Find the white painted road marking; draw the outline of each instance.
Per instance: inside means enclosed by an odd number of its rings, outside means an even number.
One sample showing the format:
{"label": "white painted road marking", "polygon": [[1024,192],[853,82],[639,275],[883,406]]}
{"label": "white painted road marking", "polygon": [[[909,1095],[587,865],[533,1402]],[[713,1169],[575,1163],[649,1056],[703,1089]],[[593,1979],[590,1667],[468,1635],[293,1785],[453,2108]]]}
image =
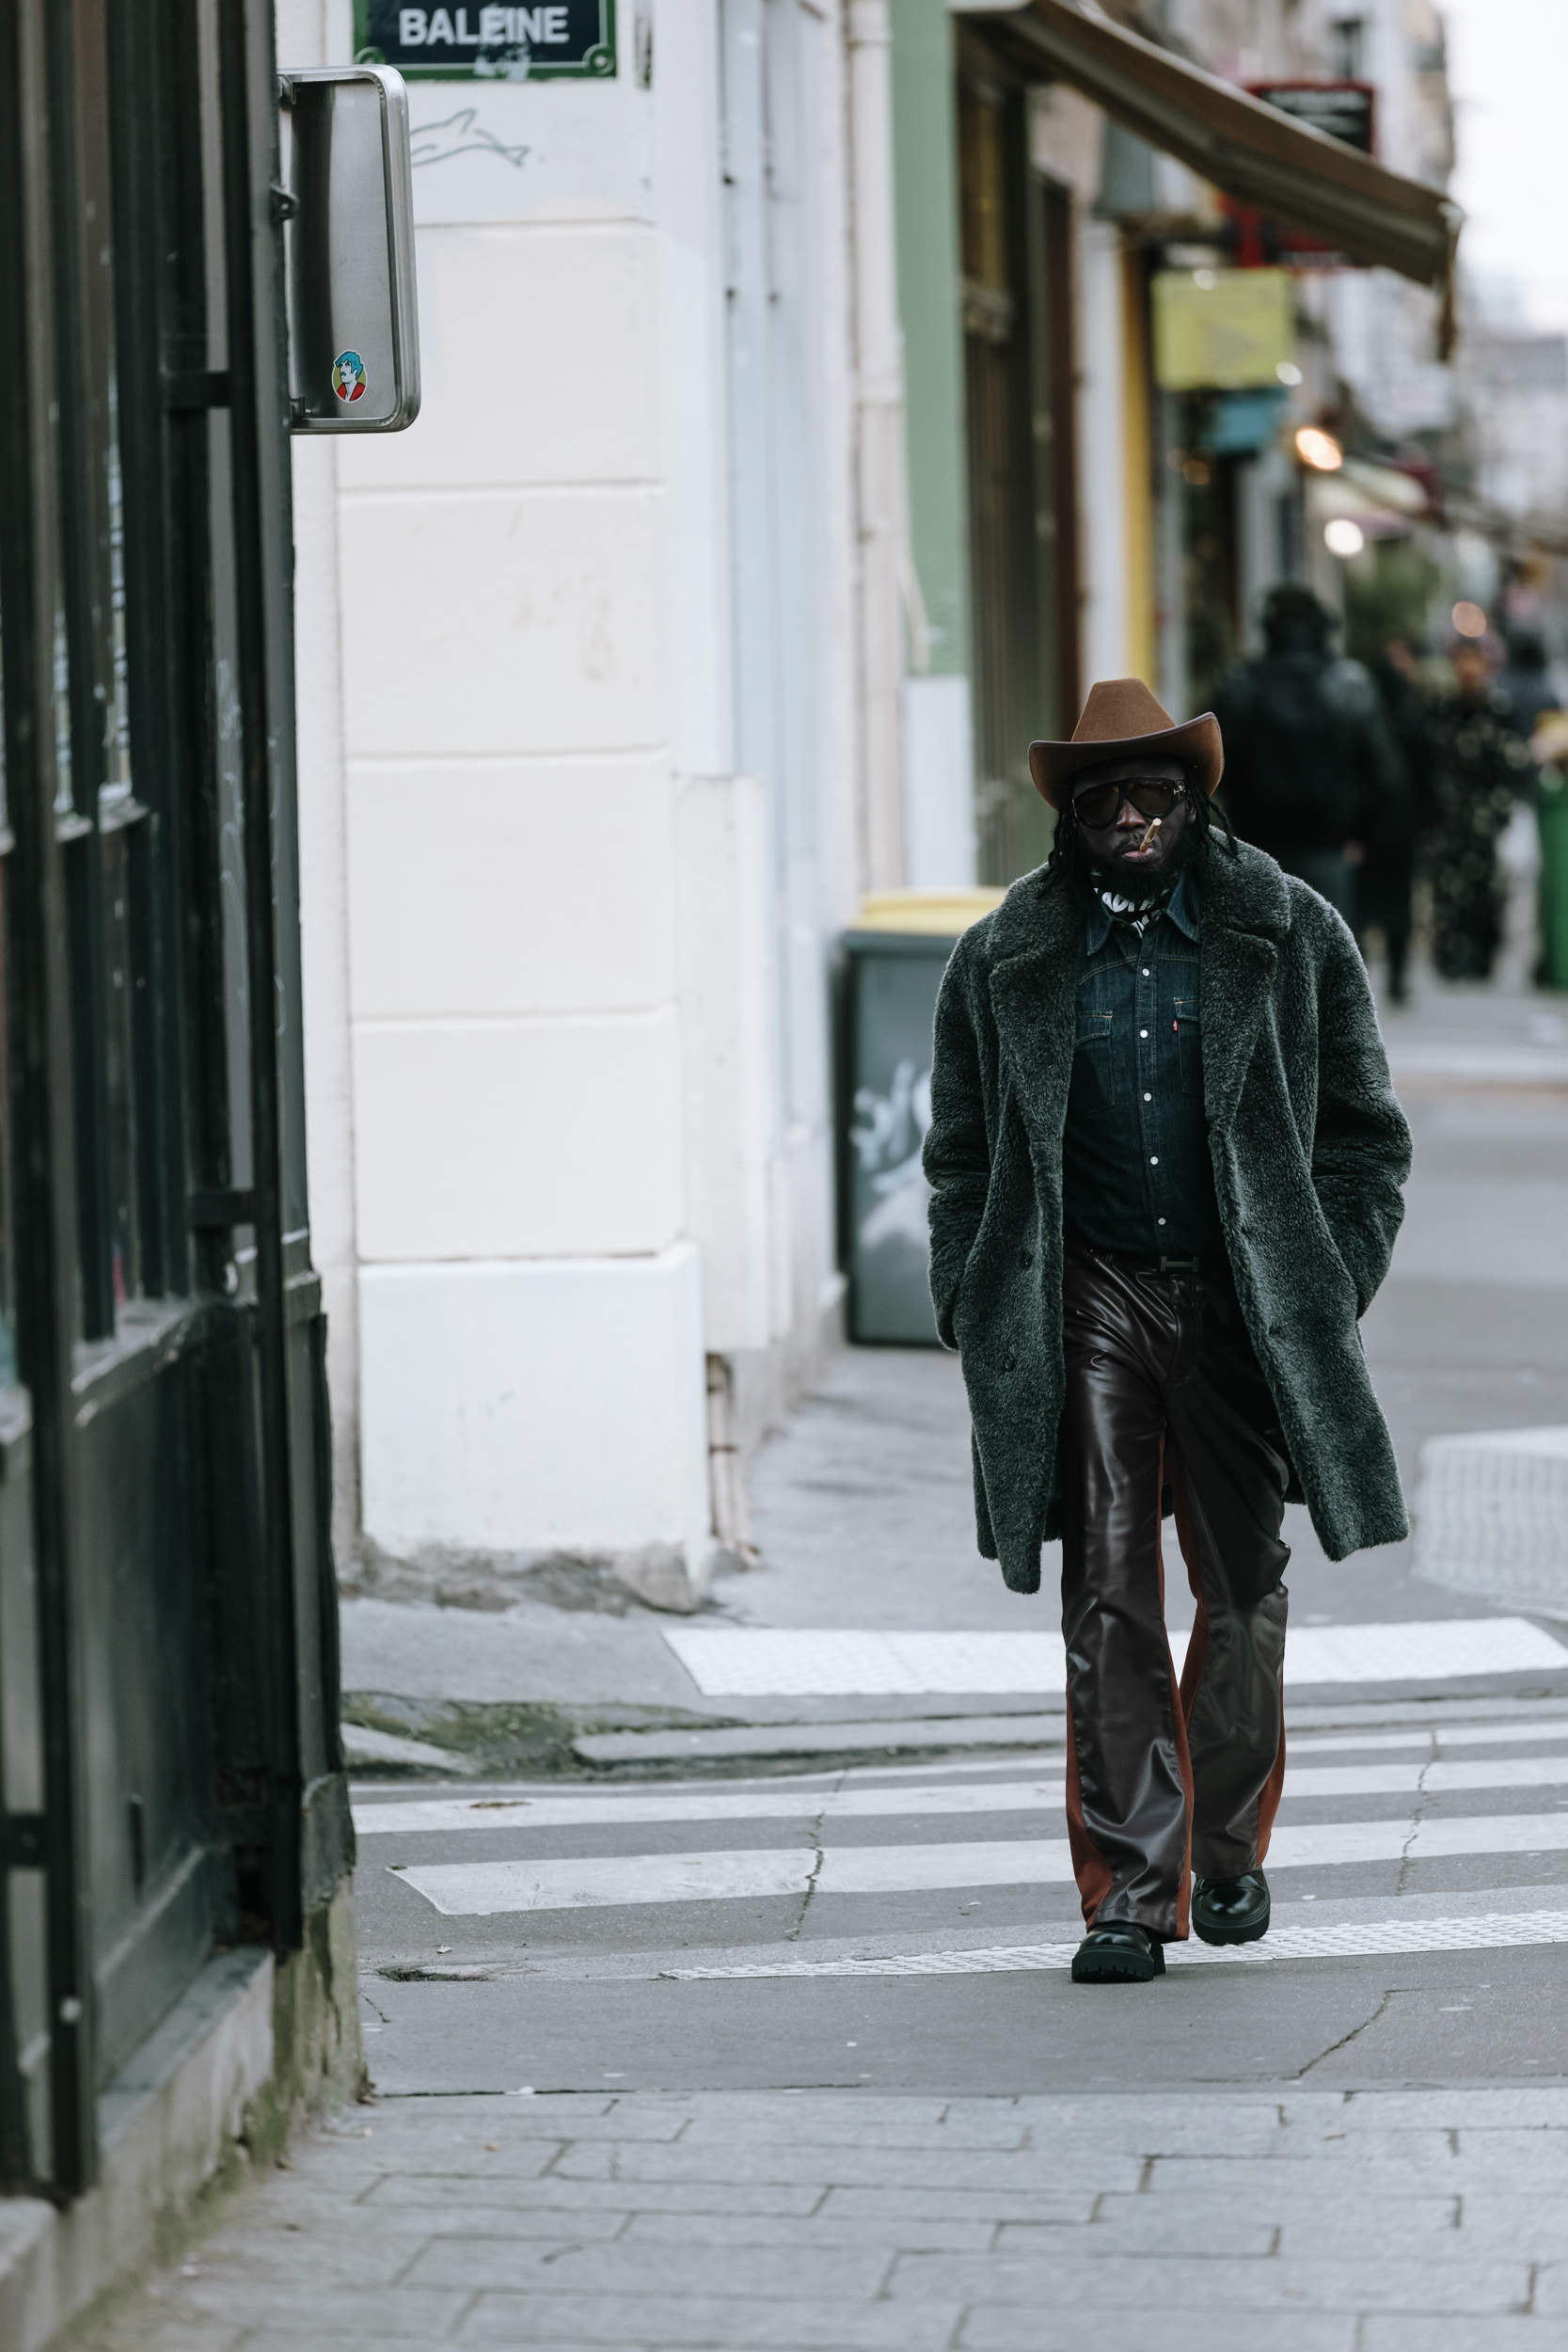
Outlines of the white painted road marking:
{"label": "white painted road marking", "polygon": [[[777,1819],[840,1820],[1062,1810],[1066,1782],[1056,1778],[1017,1782],[867,1787],[830,1789],[783,1781],[762,1788],[694,1794],[620,1789],[572,1796],[494,1795],[480,1799],[450,1798],[357,1804],[353,1817],[359,1836],[521,1831],[563,1827]],[[1568,1784],[1568,1756],[1423,1762],[1417,1758],[1384,1764],[1288,1767],[1283,1799],[1448,1792]]]}
{"label": "white painted road marking", "polygon": [[470,1832],[641,1822],[693,1822],[760,1819],[842,1819],[1061,1809],[1065,1803],[1065,1781],[1060,1776],[1020,1783],[834,1788],[781,1781],[752,1790],[671,1794],[658,1790],[610,1790],[586,1796],[481,1800],[439,1799],[355,1807],[355,1823],[359,1835]]}
{"label": "white painted road marking", "polygon": [[805,1848],[637,1855],[622,1857],[412,1867],[397,1874],[446,1915],[467,1917],[604,1905],[753,1899],[807,1892],[863,1894],[976,1885],[1034,1883],[1071,1878],[1068,1842],[1026,1840],[877,1847]]}
{"label": "white painted road marking", "polygon": [[1346,1731],[1331,1733],[1291,1733],[1290,1742],[1291,1752],[1297,1755],[1336,1750],[1370,1752],[1388,1749],[1434,1746],[1443,1752],[1451,1747],[1512,1744],[1568,1740],[1568,1721],[1526,1717],[1524,1721],[1468,1723],[1458,1726],[1434,1721],[1424,1726],[1398,1732]]}
{"label": "white painted road marking", "polygon": [[[1066,1839],[959,1841],[924,1845],[815,1847],[417,1866],[395,1873],[444,1915],[472,1917],[590,1907],[754,1899],[816,1891],[818,1896],[905,1892],[1006,1884],[1022,1886],[1069,1881],[1073,1872]],[[1568,1851],[1568,1811],[1546,1814],[1482,1816],[1418,1822],[1406,1819],[1275,1828],[1267,1860],[1270,1870],[1472,1854]]]}
{"label": "white painted road marking", "polygon": [[1401,1859],[1420,1860],[1442,1856],[1529,1852],[1568,1850],[1568,1812],[1469,1817],[1416,1822],[1402,1820],[1275,1828],[1266,1863],[1267,1869]]}
{"label": "white painted road marking", "polygon": [[[705,1696],[992,1694],[1061,1691],[1066,1657],[1057,1632],[943,1632],[799,1629],[663,1628],[665,1640]],[[1568,1667],[1568,1652],[1552,1635],[1523,1617],[1300,1628],[1287,1637],[1287,1685],[1443,1680]],[[1176,1632],[1171,1645],[1180,1668],[1186,1636]]]}
{"label": "white painted road marking", "polygon": [[[1209,1947],[1196,1941],[1165,1947],[1167,1964],[1259,1964],[1275,1961],[1528,1947],[1568,1942],[1568,1912],[1538,1912],[1407,1921],[1397,1919],[1325,1928],[1274,1928],[1264,1941],[1242,1947]],[[806,1963],[800,1962],[662,1970],[664,1977],[684,1980],[768,1978],[801,1979],[846,1976],[936,1976],[1068,1969],[1078,1947],[1069,1943]]]}

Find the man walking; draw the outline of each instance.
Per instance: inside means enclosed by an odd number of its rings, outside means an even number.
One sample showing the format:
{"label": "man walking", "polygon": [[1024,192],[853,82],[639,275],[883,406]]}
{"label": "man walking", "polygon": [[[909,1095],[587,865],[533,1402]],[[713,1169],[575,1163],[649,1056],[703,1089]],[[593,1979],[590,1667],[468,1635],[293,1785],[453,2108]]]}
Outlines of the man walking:
{"label": "man walking", "polygon": [[[1031,745],[1035,785],[1059,815],[1053,855],[958,941],[939,995],[928,1136],[932,1294],[942,1340],[960,1353],[972,1410],[979,1548],[1019,1593],[1039,1589],[1041,1542],[1061,1536],[1068,1678],[1068,1818],[1087,1933],[1072,1966],[1076,1980],[1147,1979],[1164,1972],[1163,1946],[1194,1926],[1206,1942],[1248,1942],[1269,1926],[1263,1861],[1283,1776],[1284,1502],[1305,1500],[1328,1557],[1401,1538],[1407,1529],[1392,1448],[1366,1371],[1356,1324],[1385,1276],[1402,1213],[1410,1136],[1392,1093],[1360,957],[1339,915],[1260,850],[1212,836],[1210,801],[1224,761],[1212,715],[1176,727],[1140,679],[1097,684],[1070,742]],[[1172,1507],[1198,1613],[1179,1690],[1164,1627],[1161,1521]]]}

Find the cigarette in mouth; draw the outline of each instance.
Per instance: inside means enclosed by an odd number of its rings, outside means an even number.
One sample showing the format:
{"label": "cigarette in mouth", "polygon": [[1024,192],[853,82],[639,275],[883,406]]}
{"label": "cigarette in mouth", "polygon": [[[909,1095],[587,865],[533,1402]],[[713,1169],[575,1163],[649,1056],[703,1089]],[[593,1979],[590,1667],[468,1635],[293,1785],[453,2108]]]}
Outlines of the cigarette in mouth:
{"label": "cigarette in mouth", "polygon": [[1155,832],[1161,828],[1163,821],[1162,818],[1156,817],[1149,821],[1147,831],[1136,846],[1139,853],[1148,849]]}

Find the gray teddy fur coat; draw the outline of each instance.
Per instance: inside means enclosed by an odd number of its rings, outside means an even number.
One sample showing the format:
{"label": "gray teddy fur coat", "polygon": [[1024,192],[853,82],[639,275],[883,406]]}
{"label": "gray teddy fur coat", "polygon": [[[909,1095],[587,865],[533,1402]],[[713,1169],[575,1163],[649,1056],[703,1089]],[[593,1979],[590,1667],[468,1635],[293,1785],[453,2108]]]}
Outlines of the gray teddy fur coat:
{"label": "gray teddy fur coat", "polygon": [[[1220,1215],[1242,1310],[1280,1417],[1294,1471],[1290,1499],[1305,1502],[1328,1558],[1402,1538],[1408,1527],[1392,1446],[1370,1382],[1357,1324],[1387,1271],[1410,1165],[1410,1132],[1395,1100],[1363,965],[1348,928],[1327,902],[1258,850],[1209,841],[1197,863],[1205,1105]],[[1039,1588],[1041,1543],[1060,1534],[1057,1452],[1064,1391],[1062,1148],[1073,1054],[1083,901],[1041,868],[1014,883],[1001,905],[959,938],[939,993],[926,1169],[930,1185],[931,1287],[940,1338],[960,1353],[972,1412],[978,1545],[1017,1592]]]}

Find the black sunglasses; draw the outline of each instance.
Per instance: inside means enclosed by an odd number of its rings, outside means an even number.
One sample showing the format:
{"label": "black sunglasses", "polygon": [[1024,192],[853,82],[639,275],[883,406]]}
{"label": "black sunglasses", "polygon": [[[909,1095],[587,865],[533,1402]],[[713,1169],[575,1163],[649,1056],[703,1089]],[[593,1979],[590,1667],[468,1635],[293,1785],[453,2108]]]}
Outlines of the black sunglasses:
{"label": "black sunglasses", "polygon": [[1073,797],[1073,809],[1080,823],[1098,829],[1111,824],[1117,817],[1124,799],[1139,816],[1148,818],[1164,818],[1185,795],[1185,787],[1156,779],[1089,785]]}

